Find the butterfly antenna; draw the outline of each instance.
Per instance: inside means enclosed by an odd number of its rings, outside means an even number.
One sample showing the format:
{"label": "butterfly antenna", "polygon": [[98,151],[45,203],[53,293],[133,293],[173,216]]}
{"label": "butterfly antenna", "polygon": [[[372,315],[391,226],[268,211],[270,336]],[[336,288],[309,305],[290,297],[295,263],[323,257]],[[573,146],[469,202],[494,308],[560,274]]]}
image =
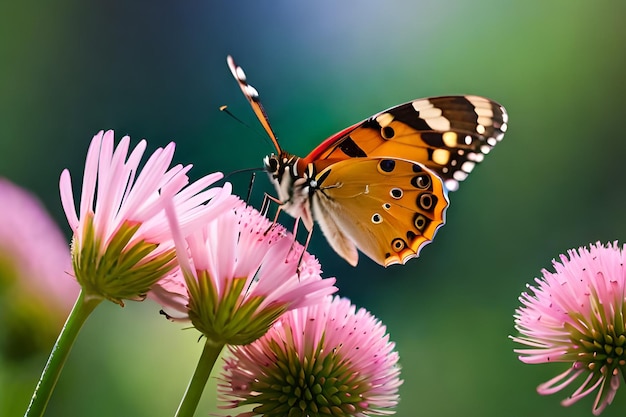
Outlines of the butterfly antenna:
{"label": "butterfly antenna", "polygon": [[237,116],[229,110],[227,105],[223,105],[219,107],[219,111],[223,112],[234,119],[236,121],[254,132],[254,133],[259,135],[265,138],[265,136],[255,129],[249,124]]}
{"label": "butterfly antenna", "polygon": [[272,141],[268,140],[268,136],[263,134],[257,129],[238,117],[233,113],[229,110],[227,105],[223,105],[219,107],[220,111],[226,114],[232,118],[236,121],[252,131],[256,135],[260,137],[266,143],[270,145],[274,146]]}
{"label": "butterfly antenna", "polygon": [[246,204],[250,204],[250,200],[252,195],[253,187],[256,176],[256,171],[263,171],[265,168],[249,168],[245,169],[242,169],[230,172],[223,177],[220,181],[226,181],[230,177],[236,175],[234,174],[239,174],[248,172],[252,172],[248,188],[247,195],[245,200]]}
{"label": "butterfly antenna", "polygon": [[222,179],[222,181],[226,180],[230,177],[235,176],[233,175],[244,173],[251,172],[255,173],[266,169],[262,167],[258,167],[256,168],[248,168],[232,171],[224,175]]}

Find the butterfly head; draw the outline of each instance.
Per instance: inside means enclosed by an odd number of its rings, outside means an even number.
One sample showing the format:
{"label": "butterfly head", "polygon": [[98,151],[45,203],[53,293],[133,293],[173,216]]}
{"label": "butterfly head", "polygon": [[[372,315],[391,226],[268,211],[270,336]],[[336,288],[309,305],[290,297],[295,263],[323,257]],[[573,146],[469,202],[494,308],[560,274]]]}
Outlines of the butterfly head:
{"label": "butterfly head", "polygon": [[[289,194],[287,190],[292,188],[295,182],[299,177],[297,167],[299,158],[293,155],[283,152],[276,154],[273,153],[265,157],[263,161],[265,169],[276,188],[279,193],[279,198],[282,202],[289,200]],[[284,194],[281,190],[285,191]]]}
{"label": "butterfly head", "polygon": [[281,204],[281,209],[293,217],[302,219],[304,225],[309,231],[313,226],[313,220],[310,208],[310,196],[318,187],[315,178],[314,166],[310,164],[304,166],[302,159],[294,155],[282,151],[280,154],[270,154],[264,158],[264,166],[267,173],[276,190],[278,199]]}

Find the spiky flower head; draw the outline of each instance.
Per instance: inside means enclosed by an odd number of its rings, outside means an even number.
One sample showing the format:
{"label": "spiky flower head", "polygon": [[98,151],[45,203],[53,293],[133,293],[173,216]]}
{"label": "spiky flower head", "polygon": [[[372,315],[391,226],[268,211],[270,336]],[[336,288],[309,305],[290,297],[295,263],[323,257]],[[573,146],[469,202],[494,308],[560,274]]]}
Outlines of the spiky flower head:
{"label": "spiky flower head", "polygon": [[239,412],[238,417],[262,416],[266,417],[347,416],[357,416],[362,417],[393,414],[398,401],[398,389],[402,382],[399,377],[398,355],[389,339],[385,326],[365,309],[358,309],[346,299],[328,296],[319,304],[288,312],[260,339],[248,345],[230,347],[218,387],[221,400],[227,403],[224,408],[236,408],[245,406],[249,411]]}
{"label": "spiky flower head", "polygon": [[580,385],[562,404],[567,407],[589,394],[596,393],[592,411],[597,416],[612,402],[626,370],[626,271],[624,267],[624,249],[615,242],[605,246],[599,243],[568,251],[568,256],[560,255],[560,261],[553,261],[555,272],[550,272],[544,269],[542,278],[535,278],[535,286],[528,285],[528,292],[524,292],[519,299],[523,305],[516,310],[515,325],[520,335],[511,339],[527,347],[514,350],[520,354],[520,360],[531,364],[555,362],[562,362],[571,364],[566,371],[538,387],[538,392],[545,395],[555,393],[578,381]]}

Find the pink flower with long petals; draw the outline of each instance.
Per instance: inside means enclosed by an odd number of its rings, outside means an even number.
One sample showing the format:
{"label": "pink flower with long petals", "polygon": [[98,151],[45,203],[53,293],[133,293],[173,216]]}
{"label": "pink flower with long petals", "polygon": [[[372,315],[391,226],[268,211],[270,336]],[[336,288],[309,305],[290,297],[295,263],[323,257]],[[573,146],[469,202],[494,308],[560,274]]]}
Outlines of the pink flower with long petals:
{"label": "pink flower with long petals", "polygon": [[514,350],[520,355],[520,361],[533,364],[555,362],[572,363],[566,371],[538,387],[538,392],[543,395],[556,393],[577,381],[582,381],[579,387],[561,404],[568,406],[596,391],[592,412],[597,416],[612,402],[626,369],[626,277],[624,249],[615,242],[604,246],[598,243],[589,247],[568,251],[568,257],[561,255],[560,262],[553,261],[555,273],[543,270],[543,278],[535,280],[536,286],[528,286],[529,291],[522,294],[520,298],[522,306],[516,310],[515,323],[520,335],[511,339],[528,347]]}
{"label": "pink flower with long petals", "polygon": [[[326,296],[336,291],[334,278],[321,279],[321,267],[316,258],[306,252],[281,225],[272,223],[257,211],[239,200],[232,209],[222,214],[218,219],[192,234],[184,242],[181,234],[177,234],[177,251],[182,272],[171,276],[155,285],[149,295],[163,306],[167,315],[172,319],[189,320],[203,335],[216,344],[245,344],[257,339],[286,311],[317,303]],[[176,232],[176,220],[172,218],[174,228]],[[188,259],[180,253],[189,255]]]}
{"label": "pink flower with long petals", "polygon": [[211,174],[189,185],[189,180],[186,174],[192,166],[176,165],[170,168],[175,148],[174,142],[155,151],[140,170],[139,165],[146,147],[146,141],[142,140],[129,154],[130,137],[126,136],[114,148],[114,131],[101,132],[95,135],[88,150],[83,181],[79,212],[76,212],[69,171],[64,169],[60,181],[61,200],[69,223],[73,231],[72,258],[75,276],[87,295],[106,298],[123,306],[123,299],[142,300],[155,282],[174,272],[177,266],[174,245],[163,207],[163,200],[172,198],[184,233],[188,233],[199,225],[210,221],[231,206],[234,198],[230,194],[230,186],[207,188],[223,176],[219,173]]}
{"label": "pink flower with long petals", "polygon": [[238,417],[329,416],[357,416],[392,415],[399,399],[398,390],[402,382],[394,343],[390,342],[385,326],[365,309],[358,309],[346,299],[328,296],[319,304],[288,312],[261,338],[250,344],[242,346],[229,346],[229,353],[218,386],[220,400],[227,403],[223,408],[253,407],[251,411],[241,412]]}

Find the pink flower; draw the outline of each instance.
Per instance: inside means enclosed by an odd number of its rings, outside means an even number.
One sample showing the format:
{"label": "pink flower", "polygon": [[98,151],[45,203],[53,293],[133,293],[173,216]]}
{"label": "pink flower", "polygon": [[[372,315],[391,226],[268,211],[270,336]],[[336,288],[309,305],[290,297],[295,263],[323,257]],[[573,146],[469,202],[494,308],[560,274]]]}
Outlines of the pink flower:
{"label": "pink flower", "polygon": [[205,189],[223,176],[218,173],[209,175],[188,186],[189,179],[186,174],[192,166],[177,165],[169,169],[174,153],[174,143],[155,151],[139,171],[139,165],[147,144],[143,139],[128,155],[130,138],[126,135],[114,149],[114,131],[101,132],[94,136],[87,155],[79,210],[78,215],[75,208],[69,171],[63,170],[60,181],[61,200],[69,223],[73,231],[72,256],[75,276],[87,295],[106,298],[123,306],[123,299],[142,299],[153,284],[174,271],[177,266],[173,241],[163,208],[163,199],[173,199],[184,233],[188,233],[200,224],[210,221],[233,203],[229,187]]}
{"label": "pink flower", "polygon": [[402,382],[399,377],[398,356],[383,324],[364,309],[357,310],[348,300],[335,297],[326,297],[319,304],[288,312],[260,339],[248,345],[230,347],[218,387],[221,400],[229,403],[223,408],[235,408],[246,405],[254,405],[251,411],[239,413],[240,417],[262,416],[266,417],[330,415],[335,416],[356,416],[391,415],[399,400],[398,389]]}
{"label": "pink flower", "polygon": [[74,303],[79,289],[74,280],[66,274],[71,268],[70,252],[65,238],[60,229],[50,217],[41,203],[34,195],[4,179],[0,178],[0,209],[3,213],[0,217],[0,252],[13,263],[21,287],[27,288],[29,293],[37,293],[42,299],[47,300],[53,305],[62,306],[65,315]]}
{"label": "pink flower", "polygon": [[537,286],[528,286],[530,293],[523,293],[520,298],[522,306],[516,310],[515,318],[516,328],[521,335],[511,339],[528,347],[514,350],[520,355],[520,360],[526,363],[571,362],[569,369],[538,387],[538,391],[541,395],[556,393],[578,380],[582,383],[562,404],[568,406],[597,390],[592,412],[598,416],[612,401],[620,384],[626,364],[626,271],[624,267],[624,251],[616,242],[605,247],[599,243],[588,248],[568,251],[568,257],[561,255],[560,262],[554,261],[555,274],[543,269],[543,279],[535,279]]}
{"label": "pink flower", "polygon": [[74,302],[79,291],[78,284],[67,274],[71,269],[70,251],[64,236],[40,202],[34,195],[5,179],[0,178],[0,282],[0,307],[3,323],[0,333],[0,344],[3,355],[14,358],[23,358],[40,351],[49,349]]}
{"label": "pink flower", "polygon": [[[190,320],[197,329],[211,341],[223,344],[245,344],[257,339],[286,311],[317,303],[325,296],[336,291],[335,278],[321,279],[320,265],[314,257],[306,252],[282,226],[272,223],[264,216],[239,200],[231,209],[221,215],[218,219],[192,234],[184,242],[181,234],[176,246],[182,274],[173,275],[155,285],[150,296],[163,305],[170,319]],[[181,257],[180,253],[189,254],[189,258]],[[176,230],[176,222],[173,218],[173,225]]]}

